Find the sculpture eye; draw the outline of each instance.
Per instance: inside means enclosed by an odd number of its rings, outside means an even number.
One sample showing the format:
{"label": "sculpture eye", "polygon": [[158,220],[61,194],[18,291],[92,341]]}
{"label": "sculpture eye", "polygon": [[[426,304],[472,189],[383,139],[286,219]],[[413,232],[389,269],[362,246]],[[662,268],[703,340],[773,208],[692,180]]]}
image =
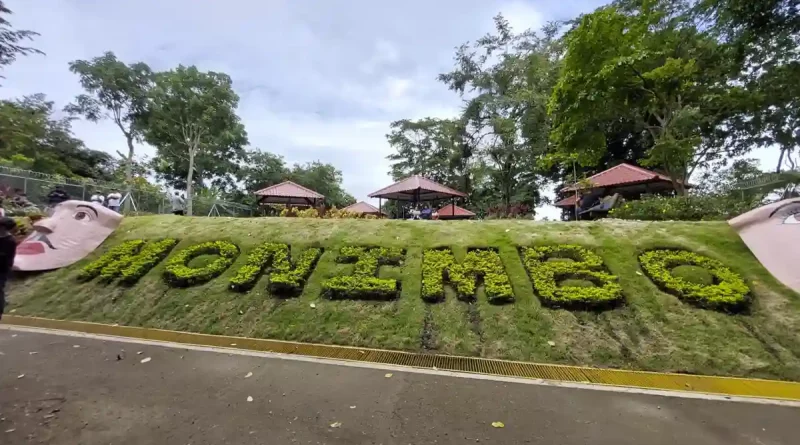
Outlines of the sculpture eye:
{"label": "sculpture eye", "polygon": [[798,219],[798,216],[800,216],[800,210],[797,211],[785,217],[785,219],[781,222],[784,224],[800,224],[800,219]]}
{"label": "sculpture eye", "polygon": [[90,217],[88,213],[84,211],[79,211],[74,214],[74,219],[80,221],[88,219],[90,219]]}

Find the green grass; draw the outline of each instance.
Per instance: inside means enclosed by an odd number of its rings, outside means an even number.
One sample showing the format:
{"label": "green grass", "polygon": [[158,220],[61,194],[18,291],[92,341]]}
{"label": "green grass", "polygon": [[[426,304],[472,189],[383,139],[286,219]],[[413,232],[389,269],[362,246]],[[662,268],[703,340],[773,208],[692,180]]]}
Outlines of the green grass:
{"label": "green grass", "polygon": [[714,281],[714,277],[704,268],[692,265],[681,265],[672,269],[671,272],[674,276],[681,278],[689,282],[704,285],[711,285]]}
{"label": "green grass", "polygon": [[[418,221],[186,218],[167,216],[128,217],[114,235],[93,255],[72,267],[15,281],[10,285],[10,309],[16,314],[210,333],[534,361],[633,369],[800,380],[800,296],[780,285],[764,269],[725,222],[699,222],[695,223],[610,221],[570,223],[540,223],[528,221]],[[164,261],[131,288],[75,281],[78,269],[124,239],[176,237],[181,240],[175,251],[198,242],[222,239],[234,241],[243,251],[232,267],[219,278],[205,284],[185,289],[170,289],[161,279]],[[601,312],[555,310],[542,307],[531,286],[516,246],[577,243],[597,251],[624,288],[626,305]],[[658,290],[639,270],[638,253],[654,247],[684,248],[719,260],[743,276],[753,290],[754,302],[748,314],[731,315],[696,308]],[[514,305],[489,305],[480,287],[476,303],[459,301],[448,287],[445,302],[429,305],[420,299],[422,253],[425,248],[450,246],[457,260],[462,260],[469,247],[497,247],[517,297]],[[379,275],[402,281],[402,295],[395,302],[329,301],[319,296],[324,279],[352,271],[354,266],[335,263],[338,248],[345,245],[372,245],[407,248],[407,256],[402,267],[382,267]],[[281,300],[267,294],[268,276],[263,276],[252,291],[242,294],[228,290],[228,282],[253,247],[265,241],[290,243],[295,254],[312,244],[326,249],[300,297]],[[197,258],[191,265],[200,265],[209,258]]]}

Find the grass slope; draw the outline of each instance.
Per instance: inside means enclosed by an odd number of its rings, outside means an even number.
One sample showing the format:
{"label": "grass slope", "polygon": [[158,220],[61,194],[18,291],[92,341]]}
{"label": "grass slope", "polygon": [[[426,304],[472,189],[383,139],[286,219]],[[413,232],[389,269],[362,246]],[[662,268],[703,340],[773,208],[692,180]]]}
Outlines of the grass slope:
{"label": "grass slope", "polygon": [[[539,223],[527,221],[435,222],[336,220],[192,218],[149,216],[128,218],[98,252],[73,267],[19,280],[11,284],[10,307],[16,314],[111,323],[207,333],[351,345],[544,362],[663,371],[800,380],[800,296],[777,283],[726,224],[713,222],[689,223],[607,221],[574,223]],[[224,239],[236,242],[244,252],[224,275],[209,283],[186,289],[169,289],[161,279],[164,261],[132,288],[75,281],[77,270],[123,239],[179,237],[178,250],[200,241]],[[627,304],[617,309],[596,313],[543,308],[533,292],[515,245],[575,243],[597,250],[623,286]],[[754,301],[750,314],[730,315],[694,308],[659,290],[639,271],[638,252],[653,247],[683,248],[716,258],[744,276],[753,291]],[[440,246],[450,246],[460,261],[468,247],[497,246],[515,291],[516,303],[503,306],[489,305],[481,289],[475,305],[457,300],[451,289],[444,303],[430,305],[420,299],[422,250]],[[266,240],[289,243],[295,253],[314,243],[326,249],[301,297],[280,300],[267,294],[265,275],[251,292],[242,295],[228,290],[228,280],[244,262],[250,249]],[[334,263],[339,247],[350,244],[406,247],[408,251],[404,267],[381,267],[380,275],[402,280],[402,296],[394,302],[329,301],[319,297],[323,279],[352,271],[353,266]],[[208,261],[201,257],[194,266]]]}

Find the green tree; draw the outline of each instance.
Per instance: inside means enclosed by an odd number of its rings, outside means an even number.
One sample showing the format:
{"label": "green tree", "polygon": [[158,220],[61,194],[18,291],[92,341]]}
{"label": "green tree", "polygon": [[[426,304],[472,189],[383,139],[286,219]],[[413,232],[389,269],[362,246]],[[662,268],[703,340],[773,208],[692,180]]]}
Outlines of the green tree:
{"label": "green tree", "polygon": [[701,0],[696,10],[701,17],[711,23],[720,40],[725,42],[731,47],[735,62],[732,78],[736,83],[744,85],[753,96],[754,100],[744,125],[749,132],[751,143],[765,147],[776,146],[781,150],[775,172],[780,173],[785,164],[791,165],[797,163],[791,158],[800,146],[800,68],[800,0]]}
{"label": "green tree", "polygon": [[[243,156],[247,138],[244,127],[236,113],[239,98],[233,89],[230,77],[222,73],[198,71],[196,67],[180,66],[173,70],[156,74],[154,87],[150,91],[147,123],[144,132],[145,140],[157,148],[159,165],[171,164],[185,168],[185,180],[187,204],[187,214],[192,215],[192,194],[195,181],[202,181],[212,167],[215,175],[220,165],[235,167],[235,160]],[[172,170],[172,175],[180,170]]]}
{"label": "green tree", "polygon": [[246,159],[239,172],[239,180],[243,185],[246,192],[250,194],[263,188],[285,181],[289,176],[290,172],[285,163],[284,159],[281,156],[255,148],[247,151]]}
{"label": "green tree", "polygon": [[606,127],[622,118],[638,123],[638,135],[649,139],[649,148],[641,163],[663,169],[670,177],[677,193],[686,194],[685,182],[695,169],[717,159],[746,151],[746,145],[736,145],[725,124],[740,116],[743,92],[729,83],[730,62],[724,47],[710,35],[699,30],[680,2],[657,2],[643,1],[632,11],[623,11],[613,6],[601,8],[582,17],[578,25],[566,35],[567,51],[559,81],[550,100],[549,111],[554,120],[552,139],[556,146],[548,160],[575,161],[583,165],[595,165],[607,153]]}
{"label": "green tree", "polygon": [[45,55],[40,50],[24,45],[23,42],[33,40],[33,37],[40,35],[36,32],[28,30],[15,30],[5,16],[11,15],[12,11],[6,7],[3,1],[0,1],[0,67],[7,66],[14,62],[19,55],[26,56],[32,54],[36,54]]}
{"label": "green tree", "polygon": [[43,93],[24,97],[20,100],[0,101],[0,164],[10,167],[29,169],[44,173],[76,178],[90,178],[100,180],[108,180],[113,169],[114,161],[108,153],[87,149],[83,142],[72,134],[71,122],[69,118],[58,118],[54,117],[53,102],[47,100]]}
{"label": "green tree", "polygon": [[[134,141],[141,141],[141,124],[145,111],[147,94],[152,85],[152,72],[148,65],[141,62],[128,65],[118,60],[113,52],[107,52],[103,55],[89,60],[75,60],[69,64],[71,71],[79,76],[81,85],[88,94],[80,94],[75,98],[75,102],[66,106],[64,111],[73,115],[80,115],[93,122],[97,122],[102,119],[109,119],[119,128],[125,137],[128,148],[126,174],[125,178],[126,192],[130,194],[134,175]],[[131,200],[125,200],[126,211]]]}
{"label": "green tree", "polygon": [[326,164],[318,161],[314,161],[303,165],[295,164],[288,176],[289,179],[298,184],[315,191],[325,196],[325,200],[328,205],[335,206],[339,208],[345,207],[351,204],[355,203],[355,198],[344,190],[342,186],[343,177],[342,172],[330,164]]}
{"label": "green tree", "polygon": [[515,35],[507,20],[499,14],[495,19],[496,31],[477,40],[474,45],[463,45],[457,50],[455,58],[456,65],[453,71],[439,75],[439,79],[465,98],[465,110],[461,119],[465,124],[467,136],[462,145],[467,158],[478,158],[472,163],[474,176],[479,169],[484,181],[475,181],[476,185],[489,190],[475,190],[474,198],[498,200],[507,207],[514,202],[535,206],[541,199],[539,184],[547,173],[537,168],[536,160],[547,149],[550,120],[547,114],[547,102],[558,75],[562,46],[557,36],[561,25],[555,23],[545,26],[539,34],[530,30]]}

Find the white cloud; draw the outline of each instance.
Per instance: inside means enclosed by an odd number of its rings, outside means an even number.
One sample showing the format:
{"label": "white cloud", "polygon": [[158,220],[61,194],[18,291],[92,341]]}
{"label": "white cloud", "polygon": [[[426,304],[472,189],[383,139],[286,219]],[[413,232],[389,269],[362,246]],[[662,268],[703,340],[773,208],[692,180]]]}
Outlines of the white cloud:
{"label": "white cloud", "polygon": [[[10,20],[17,29],[32,29],[42,34],[32,43],[48,55],[23,57],[4,71],[0,96],[5,98],[43,92],[60,108],[82,92],[76,76],[68,71],[68,61],[95,57],[110,49],[126,62],[145,61],[158,71],[182,64],[195,64],[201,69],[228,72],[241,99],[239,112],[249,133],[251,145],[283,155],[291,164],[319,160],[332,163],[343,171],[345,189],[360,199],[389,183],[387,155],[392,151],[384,138],[392,121],[403,118],[450,117],[457,115],[462,104],[458,96],[436,80],[437,74],[450,70],[455,47],[492,30],[491,18],[501,11],[516,31],[539,27],[547,21],[572,17],[578,12],[591,10],[605,0],[582,0],[556,3],[539,0],[406,0],[399,2],[362,0],[305,2],[285,0],[231,0],[220,2],[187,0],[91,1],[6,0],[6,5],[15,13]],[[111,123],[76,122],[74,132],[92,148],[114,153],[127,150],[124,138]],[[139,153],[153,155],[153,148],[139,145]],[[550,207],[548,214],[557,215],[559,210]]]}

